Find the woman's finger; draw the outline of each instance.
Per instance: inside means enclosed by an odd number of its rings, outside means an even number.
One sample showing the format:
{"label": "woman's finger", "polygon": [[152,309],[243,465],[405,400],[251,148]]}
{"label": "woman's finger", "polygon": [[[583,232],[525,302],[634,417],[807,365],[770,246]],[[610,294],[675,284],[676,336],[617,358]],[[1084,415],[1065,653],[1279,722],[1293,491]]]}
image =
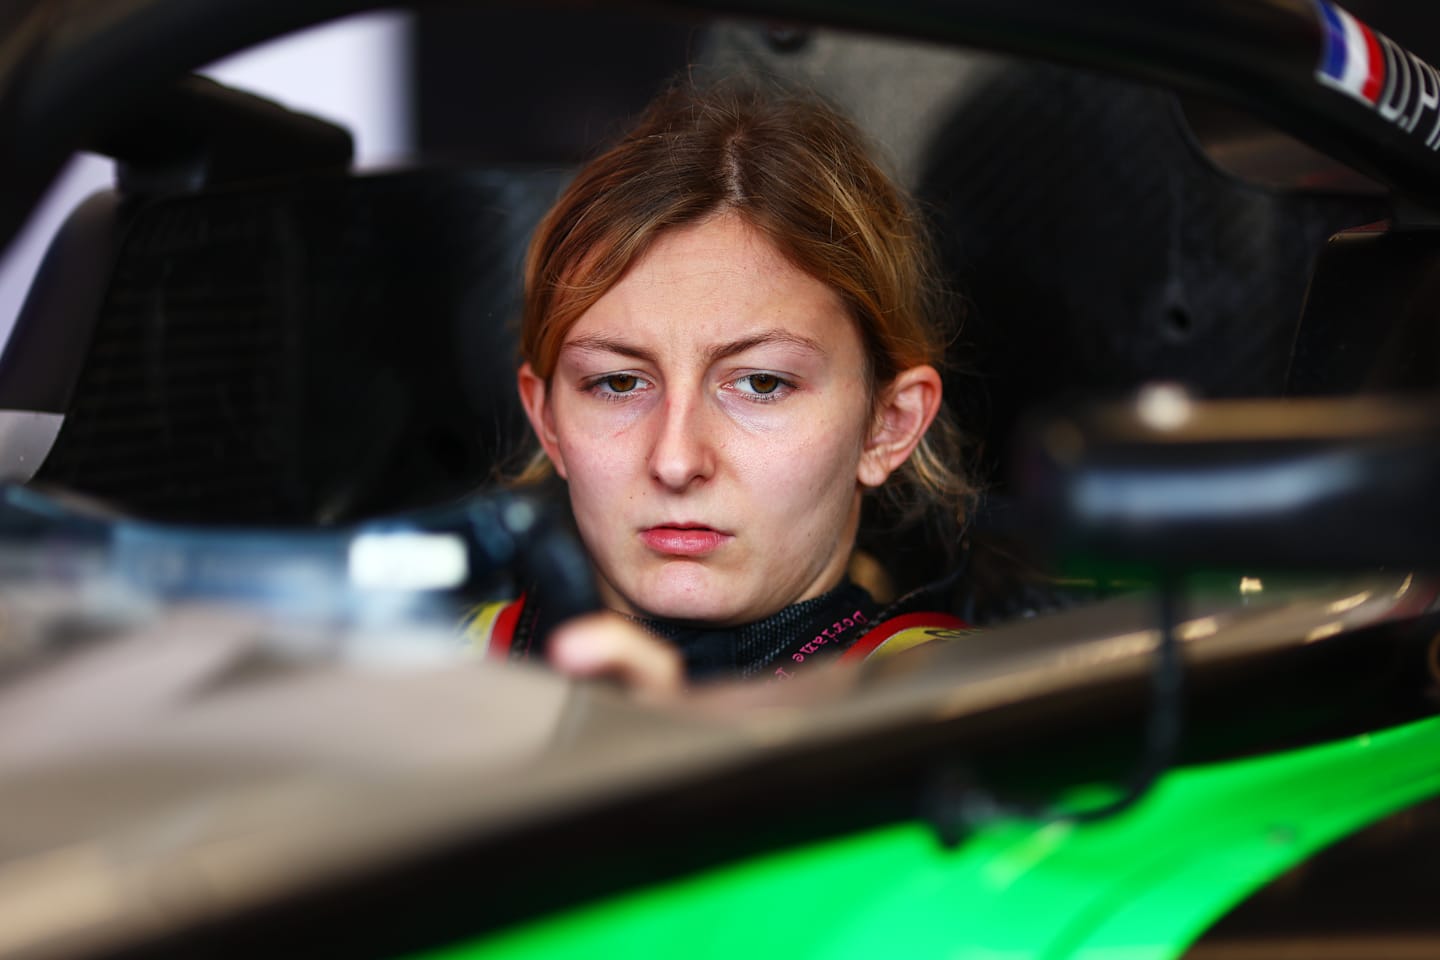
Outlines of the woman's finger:
{"label": "woman's finger", "polygon": [[678,651],[615,613],[600,612],[571,620],[556,629],[549,641],[549,660],[555,669],[569,676],[580,678],[612,678],[641,699],[660,701],[672,699],[684,691],[684,667]]}

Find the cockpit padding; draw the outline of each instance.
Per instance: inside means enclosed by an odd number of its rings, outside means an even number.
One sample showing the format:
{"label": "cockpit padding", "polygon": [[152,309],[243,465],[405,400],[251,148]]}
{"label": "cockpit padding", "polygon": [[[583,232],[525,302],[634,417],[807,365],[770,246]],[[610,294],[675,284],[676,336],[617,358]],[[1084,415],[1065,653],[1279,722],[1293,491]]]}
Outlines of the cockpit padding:
{"label": "cockpit padding", "polygon": [[96,496],[138,515],[170,521],[291,524],[334,523],[453,498],[485,481],[525,433],[512,381],[519,269],[527,236],[566,178],[566,173],[453,169],[363,177],[307,176],[156,200],[136,213],[127,231],[63,429],[37,479]]}

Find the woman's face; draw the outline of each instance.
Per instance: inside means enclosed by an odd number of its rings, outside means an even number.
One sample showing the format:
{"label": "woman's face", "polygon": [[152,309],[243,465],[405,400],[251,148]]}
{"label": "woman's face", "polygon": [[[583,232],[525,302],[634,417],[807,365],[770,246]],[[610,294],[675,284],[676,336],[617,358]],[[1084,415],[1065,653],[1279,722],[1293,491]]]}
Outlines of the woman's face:
{"label": "woman's face", "polygon": [[552,380],[546,385],[526,366],[521,373],[521,395],[555,469],[567,480],[579,531],[595,562],[608,606],[626,613],[723,625],[751,622],[830,589],[842,579],[856,532],[870,412],[861,339],[834,290],[790,264],[763,236],[731,213],[665,233],[619,282],[578,319],[564,339]]}

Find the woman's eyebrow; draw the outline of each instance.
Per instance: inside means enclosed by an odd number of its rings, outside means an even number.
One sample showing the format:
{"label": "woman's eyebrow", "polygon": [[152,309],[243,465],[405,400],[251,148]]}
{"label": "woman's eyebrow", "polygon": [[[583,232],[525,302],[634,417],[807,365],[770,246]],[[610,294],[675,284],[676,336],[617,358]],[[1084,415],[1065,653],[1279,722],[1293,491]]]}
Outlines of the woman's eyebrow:
{"label": "woman's eyebrow", "polygon": [[562,344],[561,350],[578,350],[592,352],[607,352],[649,363],[655,363],[655,355],[650,351],[620,339],[596,335],[588,335],[574,338]]}
{"label": "woman's eyebrow", "polygon": [[803,349],[818,353],[824,353],[822,344],[817,340],[779,328],[776,328],[747,337],[711,346],[704,352],[707,364],[744,352],[752,348],[776,343],[797,346]]}
{"label": "woman's eyebrow", "polygon": [[[719,360],[742,353],[755,347],[778,343],[792,345],[817,353],[824,353],[823,346],[818,340],[782,329],[776,328],[738,339],[710,346],[705,350],[704,357],[707,365]],[[655,353],[621,339],[596,334],[576,337],[563,345],[562,350],[576,350],[596,352],[607,352],[648,363],[656,362]]]}

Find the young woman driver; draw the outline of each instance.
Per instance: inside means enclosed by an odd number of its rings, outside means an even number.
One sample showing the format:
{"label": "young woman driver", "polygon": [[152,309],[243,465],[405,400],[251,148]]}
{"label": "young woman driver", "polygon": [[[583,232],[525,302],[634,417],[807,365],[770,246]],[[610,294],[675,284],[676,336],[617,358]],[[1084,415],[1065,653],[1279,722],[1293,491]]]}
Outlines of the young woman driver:
{"label": "young woman driver", "polygon": [[[573,623],[552,637],[550,661],[571,675],[616,674],[645,691],[666,692],[688,677],[785,678],[835,653],[862,654],[908,630],[910,642],[960,623],[942,613],[882,609],[847,577],[864,495],[873,491],[910,507],[939,505],[956,517],[970,492],[960,471],[957,435],[944,410],[937,364],[943,355],[925,233],[908,200],[870,158],[857,127],[814,98],[757,89],[679,87],[656,100],[624,140],[583,168],[540,225],[529,249],[518,389],[541,448],[528,476],[553,471],[566,482],[577,529],[592,559],[608,615]],[[524,656],[534,636],[544,597],[479,611],[469,624],[472,641],[493,655]]]}

